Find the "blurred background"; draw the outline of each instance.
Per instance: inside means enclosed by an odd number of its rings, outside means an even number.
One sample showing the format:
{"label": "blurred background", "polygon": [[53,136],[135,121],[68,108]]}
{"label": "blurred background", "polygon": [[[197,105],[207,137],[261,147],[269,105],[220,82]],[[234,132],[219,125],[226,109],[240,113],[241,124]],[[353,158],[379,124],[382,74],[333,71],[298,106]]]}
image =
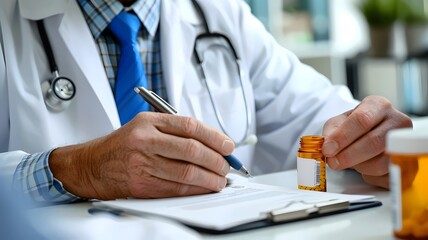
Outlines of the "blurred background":
{"label": "blurred background", "polygon": [[384,96],[391,100],[395,107],[411,116],[428,116],[428,0],[265,0],[246,0],[255,15],[259,18],[280,44],[294,52],[302,62],[310,65],[329,78],[335,84],[343,84],[348,86],[356,98],[361,100],[368,95],[377,95]]}

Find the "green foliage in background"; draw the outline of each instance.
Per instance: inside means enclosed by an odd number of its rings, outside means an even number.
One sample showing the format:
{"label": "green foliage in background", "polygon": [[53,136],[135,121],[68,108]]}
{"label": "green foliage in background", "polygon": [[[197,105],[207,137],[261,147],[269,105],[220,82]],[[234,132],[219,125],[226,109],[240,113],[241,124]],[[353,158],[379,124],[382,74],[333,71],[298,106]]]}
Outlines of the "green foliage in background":
{"label": "green foliage in background", "polygon": [[427,22],[428,18],[423,10],[423,2],[420,0],[366,0],[361,4],[360,8],[367,21],[370,26],[378,27],[382,27],[391,25],[395,22],[399,20],[409,24]]}
{"label": "green foliage in background", "polygon": [[367,21],[369,25],[379,27],[387,26],[393,24],[399,17],[398,7],[400,3],[400,0],[365,0],[361,6],[361,10]]}
{"label": "green foliage in background", "polygon": [[408,24],[417,24],[424,23],[428,22],[428,16],[425,14],[423,5],[423,1],[419,0],[401,0],[402,7],[400,9],[400,13],[403,21]]}

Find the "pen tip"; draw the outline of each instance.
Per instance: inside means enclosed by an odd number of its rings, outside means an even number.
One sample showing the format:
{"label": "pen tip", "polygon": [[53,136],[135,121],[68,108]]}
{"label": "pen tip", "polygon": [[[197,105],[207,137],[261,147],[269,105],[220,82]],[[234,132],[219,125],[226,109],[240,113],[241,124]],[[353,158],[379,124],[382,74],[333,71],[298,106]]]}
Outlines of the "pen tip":
{"label": "pen tip", "polygon": [[134,87],[134,91],[137,93],[141,92],[139,91],[141,90],[137,87]]}
{"label": "pen tip", "polygon": [[242,167],[241,170],[242,173],[247,177],[251,178],[252,176],[246,168]]}

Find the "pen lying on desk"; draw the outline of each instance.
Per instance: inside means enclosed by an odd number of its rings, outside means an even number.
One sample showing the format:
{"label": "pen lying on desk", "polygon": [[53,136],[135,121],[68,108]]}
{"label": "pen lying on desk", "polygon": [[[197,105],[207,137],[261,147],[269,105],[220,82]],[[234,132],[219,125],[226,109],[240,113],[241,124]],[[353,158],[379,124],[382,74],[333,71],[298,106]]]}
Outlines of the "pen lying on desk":
{"label": "pen lying on desk", "polygon": [[[166,113],[176,115],[178,112],[169,104],[155,93],[146,89],[143,87],[137,87],[133,89],[152,106],[158,111],[162,113]],[[249,172],[237,158],[232,155],[228,155],[230,156],[224,156],[225,160],[228,162],[231,167],[248,177],[252,177],[251,176]]]}

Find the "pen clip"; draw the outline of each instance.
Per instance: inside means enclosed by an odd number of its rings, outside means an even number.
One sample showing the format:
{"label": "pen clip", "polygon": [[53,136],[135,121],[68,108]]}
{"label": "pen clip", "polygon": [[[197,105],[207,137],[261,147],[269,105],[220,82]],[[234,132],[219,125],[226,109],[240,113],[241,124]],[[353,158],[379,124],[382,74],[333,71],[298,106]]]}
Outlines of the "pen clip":
{"label": "pen clip", "polygon": [[[162,103],[170,110],[175,114],[179,113],[176,111],[178,110],[176,110],[167,102],[162,98],[155,93],[156,92],[150,91],[149,90],[150,94],[151,94],[156,98]],[[159,111],[161,110],[157,109],[155,109]]]}
{"label": "pen clip", "polygon": [[159,96],[155,93],[146,89],[145,88],[140,86],[141,87],[135,87],[134,89],[139,95],[159,112],[164,113],[174,114],[174,115],[178,113],[172,106]]}

